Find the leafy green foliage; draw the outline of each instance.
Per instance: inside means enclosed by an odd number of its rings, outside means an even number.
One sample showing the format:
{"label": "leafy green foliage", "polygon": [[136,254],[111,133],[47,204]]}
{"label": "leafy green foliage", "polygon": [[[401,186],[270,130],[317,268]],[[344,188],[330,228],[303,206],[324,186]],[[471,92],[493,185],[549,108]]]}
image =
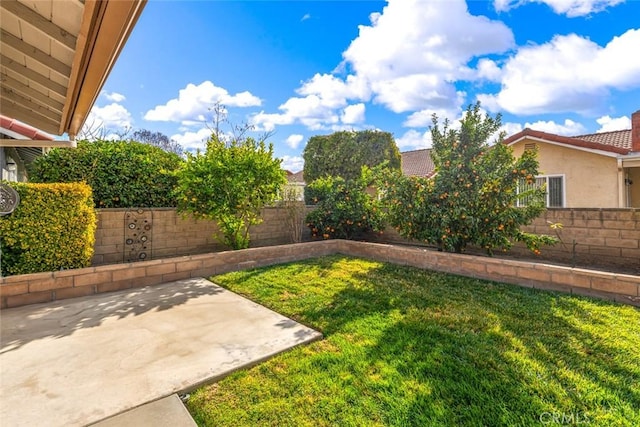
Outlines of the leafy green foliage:
{"label": "leafy green foliage", "polygon": [[333,256],[216,276],[211,280],[260,304],[322,332],[324,339],[289,350],[249,369],[238,370],[215,384],[203,387],[192,393],[187,406],[199,426],[528,426],[561,424],[549,421],[552,415],[574,417],[565,423],[599,426],[640,426],[639,396],[640,372],[640,336],[638,329],[640,310],[630,306],[519,287],[367,260]]}
{"label": "leafy green foliage", "polygon": [[[534,184],[538,166],[535,151],[526,151],[519,159],[514,159],[511,148],[502,143],[503,134],[495,145],[489,146],[486,141],[501,127],[500,117],[481,116],[479,103],[469,107],[459,129],[452,129],[446,119],[442,130],[435,115],[431,129],[433,144],[432,155],[437,174],[432,179],[404,177],[398,174],[387,173],[379,183],[386,188],[384,200],[388,213],[388,221],[405,237],[433,244],[446,251],[462,252],[468,245],[477,245],[491,253],[495,248],[508,249],[514,241],[522,241],[533,251],[537,253],[541,244],[553,244],[557,240],[550,236],[528,234],[520,231],[520,226],[528,224],[544,211],[544,188],[531,188],[526,191],[518,191],[519,183]],[[526,207],[517,207],[517,201],[526,201]]]}
{"label": "leafy green foliage", "polygon": [[160,207],[171,207],[177,204],[171,193],[176,185],[176,179],[173,173],[183,161],[176,153],[167,152],[157,147],[137,142],[113,141],[80,141],[75,149],[59,148],[36,160],[29,171],[30,182],[54,183],[59,182],[85,182],[92,188],[95,208]]}
{"label": "leafy green foliage", "polygon": [[359,178],[362,166],[373,167],[385,162],[390,169],[400,170],[400,153],[391,134],[387,132],[368,130],[364,131],[342,131],[327,135],[311,136],[304,150],[304,178],[306,182],[310,183],[319,178],[330,176],[340,176],[346,181],[355,180]]}
{"label": "leafy green foliage", "polygon": [[383,217],[375,199],[367,193],[367,186],[371,178],[369,169],[364,166],[361,176],[355,180],[347,181],[341,177],[327,177],[316,179],[309,186],[315,196],[316,209],[309,213],[306,219],[307,225],[310,229],[313,237],[353,239],[357,235],[372,231],[382,232],[384,226]]}
{"label": "leafy green foliage", "polygon": [[12,214],[0,217],[0,246],[2,275],[12,275],[86,267],[90,265],[93,253],[94,235],[96,228],[96,217],[89,185],[79,183],[71,184],[51,184],[11,183],[20,196],[20,203]]}
{"label": "leafy green foliage", "polygon": [[147,130],[148,129],[139,129],[134,131],[131,138],[133,141],[140,142],[158,147],[166,151],[181,155],[185,152],[179,143],[160,132]]}
{"label": "leafy green foliage", "polygon": [[182,168],[177,172],[178,186],[176,191],[179,212],[188,213],[197,218],[216,221],[222,233],[221,242],[234,249],[248,248],[250,243],[249,230],[250,226],[258,224],[262,221],[260,217],[262,208],[275,200],[281,187],[286,183],[285,171],[280,168],[281,160],[273,158],[273,145],[266,146],[265,142],[243,137],[226,143],[214,135],[208,140],[205,153],[187,154],[187,158]]}

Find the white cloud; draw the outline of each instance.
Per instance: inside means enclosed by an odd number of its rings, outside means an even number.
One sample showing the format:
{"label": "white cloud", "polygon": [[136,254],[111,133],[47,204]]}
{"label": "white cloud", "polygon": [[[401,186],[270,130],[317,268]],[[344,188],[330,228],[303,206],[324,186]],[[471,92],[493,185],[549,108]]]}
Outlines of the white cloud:
{"label": "white cloud", "polygon": [[390,0],[382,13],[371,14],[371,26],[360,26],[358,36],[343,54],[345,62],[351,66],[358,77],[366,79],[375,95],[375,100],[395,112],[402,112],[428,108],[452,108],[456,92],[452,82],[465,73],[466,64],[472,58],[488,54],[504,52],[514,45],[514,38],[510,29],[501,22],[489,20],[485,17],[469,15],[465,1],[427,2],[420,0]]}
{"label": "white cloud", "polygon": [[492,138],[493,139],[497,138],[500,132],[504,131],[506,135],[506,139],[507,138],[523,130],[524,128],[522,124],[518,123],[514,123],[508,122],[509,123],[504,123],[499,130]]}
{"label": "white cloud", "polygon": [[440,123],[447,119],[452,123],[461,118],[460,111],[460,107],[463,103],[461,98],[456,109],[426,109],[415,112],[409,115],[407,119],[404,121],[403,126],[408,127],[427,127],[432,125],[432,117],[435,113]]}
{"label": "white cloud", "polygon": [[132,127],[133,120],[128,110],[123,106],[114,102],[103,107],[94,106],[88,116],[87,123],[101,124],[104,129],[113,130],[120,130]]}
{"label": "white cloud", "polygon": [[290,156],[284,155],[286,156],[281,157],[282,161],[281,167],[284,169],[295,173],[302,170],[304,166],[304,159],[299,156]]}
{"label": "white cloud", "polygon": [[295,149],[299,146],[300,142],[304,139],[303,135],[297,134],[293,134],[286,138],[286,143],[290,148]]}
{"label": "white cloud", "polygon": [[532,123],[526,123],[523,127],[544,132],[566,136],[573,136],[586,133],[586,128],[581,124],[568,119],[567,119],[562,123],[557,123],[554,121],[539,121]]}
{"label": "white cloud", "polygon": [[497,11],[506,11],[518,7],[527,3],[543,3],[552,8],[555,13],[560,14],[564,14],[570,17],[584,16],[603,11],[608,8],[624,2],[624,0],[494,0],[494,6]]}
{"label": "white cloud", "polygon": [[350,105],[344,108],[342,113],[341,118],[342,123],[347,124],[353,124],[360,123],[364,122],[365,118],[365,103],[357,103],[359,104]]}
{"label": "white cloud", "polygon": [[226,89],[216,86],[210,81],[205,81],[199,85],[189,84],[183,89],[180,90],[178,97],[168,101],[165,105],[159,105],[145,114],[145,120],[154,121],[173,121],[177,122],[186,121],[203,121],[209,114],[209,109],[213,107],[217,102],[227,107],[249,107],[261,105],[261,100],[257,97],[247,91],[241,92],[231,96]]}
{"label": "white cloud", "polygon": [[370,96],[370,92],[367,86],[366,81],[353,75],[349,75],[345,80],[341,79],[329,74],[315,74],[312,78],[304,83],[296,92],[301,95],[315,95],[322,100],[322,104],[327,107],[334,108],[338,108],[346,105],[349,99],[368,100]]}
{"label": "white cloud", "polygon": [[631,129],[632,126],[630,118],[625,116],[614,118],[607,115],[599,118],[595,121],[602,127],[596,131],[597,133],[614,131],[618,130],[622,130]]}
{"label": "white cloud", "polygon": [[527,114],[573,112],[585,113],[595,111],[607,97],[611,89],[625,90],[640,87],[640,55],[630,54],[640,47],[640,29],[636,30],[632,29],[613,39],[603,48],[592,41],[574,34],[554,37],[550,42],[540,45],[527,46],[520,48],[516,55],[508,60],[502,70],[504,74],[501,91],[497,94],[482,94],[477,96],[483,105],[493,111],[502,109],[514,114]]}
{"label": "white cloud", "polygon": [[[454,83],[458,79],[477,80],[477,75],[466,65],[471,60],[485,55],[504,52],[514,46],[514,35],[503,22],[492,21],[485,17],[471,15],[464,0],[428,2],[421,0],[389,0],[382,12],[370,15],[371,25],[361,25],[357,36],[343,53],[343,61],[334,72],[347,74],[343,79],[331,74],[316,74],[296,91],[297,95],[279,106],[279,113],[260,112],[253,117],[253,124],[264,130],[273,130],[276,126],[300,123],[313,130],[329,130],[348,122],[355,119],[344,112],[356,113],[356,106],[346,110],[348,105],[373,101],[395,112],[411,112],[421,110],[459,110],[461,94],[457,92]],[[481,78],[493,81],[497,79],[501,71],[493,61],[485,59],[478,62]]]}
{"label": "white cloud", "polygon": [[295,123],[300,123],[312,130],[322,130],[331,125],[339,122],[339,117],[332,107],[326,105],[325,100],[314,94],[302,98],[294,97],[289,99],[278,108],[284,113],[267,113],[261,112],[256,114],[251,118],[251,122],[258,130],[273,131],[277,125],[287,125]]}
{"label": "white cloud", "polygon": [[[336,127],[340,120],[340,115],[348,120],[358,118],[356,113],[362,108],[364,113],[364,106],[348,108],[348,101],[352,99],[365,100],[369,99],[369,93],[364,81],[354,76],[349,76],[344,80],[329,74],[317,74],[305,82],[295,92],[303,97],[292,97],[278,107],[281,113],[269,113],[261,112],[253,116],[251,122],[259,129],[271,131],[278,125],[286,125],[299,123],[312,130],[329,130]],[[349,112],[345,117],[345,110]]]}
{"label": "white cloud", "polygon": [[255,126],[256,130],[263,130],[269,132],[273,131],[277,125],[289,125],[294,123],[295,117],[284,114],[272,113],[266,113],[263,111],[251,116],[250,123]]}
{"label": "white cloud", "polygon": [[302,22],[307,20],[311,18],[311,14],[307,13],[303,15],[300,21]]}
{"label": "white cloud", "polygon": [[194,152],[198,149],[203,150],[206,148],[206,142],[213,132],[207,127],[199,129],[198,131],[187,131],[181,134],[176,134],[170,137],[175,141],[181,145],[186,151]]}
{"label": "white cloud", "polygon": [[416,149],[429,148],[432,146],[432,142],[431,135],[430,131],[422,132],[412,129],[406,132],[400,137],[394,139],[400,151],[407,151]]}
{"label": "white cloud", "polygon": [[103,92],[104,97],[108,100],[114,102],[119,103],[125,100],[126,98],[125,96],[119,93],[115,92],[110,92],[112,93],[107,92]]}
{"label": "white cloud", "polygon": [[489,59],[483,58],[478,61],[477,68],[477,77],[483,79],[494,82],[500,82],[502,75],[502,71],[495,62]]}

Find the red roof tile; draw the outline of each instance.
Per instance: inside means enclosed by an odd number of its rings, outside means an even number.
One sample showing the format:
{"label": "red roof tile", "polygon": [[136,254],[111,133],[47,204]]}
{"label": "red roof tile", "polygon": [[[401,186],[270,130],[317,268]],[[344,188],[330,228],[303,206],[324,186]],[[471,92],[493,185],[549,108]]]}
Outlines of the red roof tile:
{"label": "red roof tile", "polygon": [[288,182],[293,183],[304,183],[303,172],[304,171],[298,171],[300,172],[292,173],[290,171],[287,177]]}
{"label": "red roof tile", "polygon": [[[525,128],[524,130],[513,135],[503,141],[503,143],[510,145],[525,137],[531,137],[576,147],[605,151],[620,154],[628,154],[631,150],[631,130],[609,132],[601,134],[593,134],[574,137],[568,137]],[[626,131],[628,133],[629,145],[621,145]],[[620,135],[604,135],[607,134],[619,134]]]}
{"label": "red roof tile", "polygon": [[632,146],[632,133],[631,128],[627,130],[621,130],[591,134],[576,136],[574,138],[608,146],[618,147],[624,149],[631,150]]}
{"label": "red roof tile", "polygon": [[421,149],[419,150],[409,151],[401,153],[401,169],[403,174],[407,176],[429,177],[435,172],[435,166],[430,155],[431,149]]}

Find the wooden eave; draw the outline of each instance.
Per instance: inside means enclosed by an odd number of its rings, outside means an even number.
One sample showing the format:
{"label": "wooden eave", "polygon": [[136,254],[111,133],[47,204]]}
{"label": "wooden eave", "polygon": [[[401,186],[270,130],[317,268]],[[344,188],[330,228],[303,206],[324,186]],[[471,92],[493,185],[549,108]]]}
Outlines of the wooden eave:
{"label": "wooden eave", "polygon": [[48,140],[26,139],[0,139],[0,147],[15,147],[38,148],[73,148],[77,145],[72,141],[56,140]]}
{"label": "wooden eave", "polygon": [[60,135],[66,133],[73,139],[83,125],[119,54],[146,4],[146,0],[1,0],[0,8],[0,112],[49,133]]}

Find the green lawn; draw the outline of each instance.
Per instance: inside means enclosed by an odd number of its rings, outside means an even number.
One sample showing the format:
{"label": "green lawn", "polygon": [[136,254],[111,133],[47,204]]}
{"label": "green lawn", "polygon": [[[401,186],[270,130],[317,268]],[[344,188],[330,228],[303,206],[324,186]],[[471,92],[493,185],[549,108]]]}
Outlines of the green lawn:
{"label": "green lawn", "polygon": [[291,350],[253,368],[237,372],[215,384],[196,390],[187,405],[197,424],[213,426],[349,426],[391,425],[396,426],[515,426],[573,424],[640,426],[640,309],[602,301],[540,291],[342,256],[328,257],[212,277],[214,282],[323,332],[325,339]]}

